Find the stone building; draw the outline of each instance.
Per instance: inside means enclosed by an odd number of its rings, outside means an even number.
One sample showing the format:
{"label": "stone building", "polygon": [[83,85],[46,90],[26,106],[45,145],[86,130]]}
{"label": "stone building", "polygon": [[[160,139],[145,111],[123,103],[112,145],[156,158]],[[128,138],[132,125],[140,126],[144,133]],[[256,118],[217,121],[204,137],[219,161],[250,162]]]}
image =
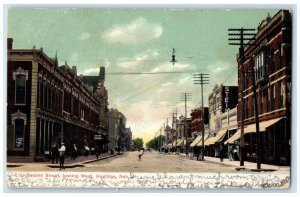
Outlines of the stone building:
{"label": "stone building", "polygon": [[67,149],[65,154],[69,154],[72,145],[76,144],[79,150],[83,149],[84,145],[93,146],[97,143],[94,139],[94,135],[99,135],[99,118],[101,102],[103,102],[89,86],[82,82],[81,78],[77,76],[76,66],[71,68],[67,63],[59,67],[57,58],[50,58],[44,53],[42,48],[38,49],[34,48],[30,49],[13,49],[13,40],[9,37],[7,52],[7,151],[8,161],[32,161],[35,159],[41,159],[48,155],[50,151],[50,147],[55,143],[59,145],[64,142]]}

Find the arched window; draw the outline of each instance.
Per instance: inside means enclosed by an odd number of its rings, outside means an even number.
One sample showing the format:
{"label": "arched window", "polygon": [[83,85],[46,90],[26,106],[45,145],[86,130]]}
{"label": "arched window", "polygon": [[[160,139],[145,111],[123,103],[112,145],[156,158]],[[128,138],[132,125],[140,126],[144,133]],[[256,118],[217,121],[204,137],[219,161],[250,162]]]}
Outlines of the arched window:
{"label": "arched window", "polygon": [[26,100],[25,98],[26,94],[26,76],[21,74],[20,74],[16,76],[16,80],[15,85],[16,83],[15,90],[15,103],[18,104],[25,104]]}
{"label": "arched window", "polygon": [[23,149],[24,147],[24,132],[25,128],[24,121],[23,119],[15,119],[14,134],[14,148],[17,149]]}
{"label": "arched window", "polygon": [[27,70],[23,70],[20,66],[14,73],[13,71],[13,78],[15,81],[15,104],[26,104],[26,82],[28,79],[28,72]]}
{"label": "arched window", "polygon": [[26,114],[24,114],[18,110],[17,112],[11,115],[12,117],[12,124],[14,127],[14,140],[13,144],[14,149],[24,149],[25,135],[25,127],[27,123],[27,118]]}

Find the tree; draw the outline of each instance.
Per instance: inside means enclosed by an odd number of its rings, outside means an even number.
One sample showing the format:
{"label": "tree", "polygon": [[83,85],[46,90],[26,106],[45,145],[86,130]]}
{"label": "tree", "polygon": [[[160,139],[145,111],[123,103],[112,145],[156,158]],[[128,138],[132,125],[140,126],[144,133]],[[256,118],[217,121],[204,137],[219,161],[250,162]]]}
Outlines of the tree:
{"label": "tree", "polygon": [[165,143],[166,139],[166,137],[162,135],[160,136],[159,136],[150,140],[150,141],[146,143],[146,146],[149,148],[157,149]]}
{"label": "tree", "polygon": [[143,148],[143,145],[144,143],[142,138],[137,138],[133,140],[133,144],[134,148]]}

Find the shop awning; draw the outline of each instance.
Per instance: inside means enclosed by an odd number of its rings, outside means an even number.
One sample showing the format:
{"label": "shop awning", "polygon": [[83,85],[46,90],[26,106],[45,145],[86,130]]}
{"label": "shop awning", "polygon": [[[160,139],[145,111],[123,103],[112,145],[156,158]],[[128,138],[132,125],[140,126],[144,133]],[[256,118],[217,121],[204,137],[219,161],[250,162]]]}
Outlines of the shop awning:
{"label": "shop awning", "polygon": [[185,139],[181,139],[178,143],[177,146],[185,146],[186,144],[186,140]]}
{"label": "shop awning", "polygon": [[[264,121],[259,123],[259,128],[260,132],[265,132],[267,128],[274,124],[283,118],[277,118],[272,120]],[[235,143],[233,142],[239,139],[240,139],[241,135],[241,129],[237,129],[239,130],[230,138],[226,141],[225,142],[224,144],[231,143]],[[256,124],[251,124],[244,128],[244,134],[251,133],[255,133],[256,131]]]}
{"label": "shop awning", "polygon": [[215,137],[211,137],[206,140],[204,144],[204,145],[208,146],[209,145],[215,144],[217,142],[221,141],[226,133],[227,131],[227,129],[223,129],[219,131]]}
{"label": "shop awning", "polygon": [[176,139],[178,140],[174,140],[172,144],[173,148],[174,147],[178,146],[178,144],[181,139]]}
{"label": "shop awning", "polygon": [[[194,146],[201,147],[202,146],[202,135],[200,141]],[[204,143],[208,138],[209,134],[208,133],[204,135]]]}
{"label": "shop awning", "polygon": [[202,138],[200,135],[198,136],[197,136],[195,140],[192,142],[190,146],[193,147],[198,143],[199,143]]}

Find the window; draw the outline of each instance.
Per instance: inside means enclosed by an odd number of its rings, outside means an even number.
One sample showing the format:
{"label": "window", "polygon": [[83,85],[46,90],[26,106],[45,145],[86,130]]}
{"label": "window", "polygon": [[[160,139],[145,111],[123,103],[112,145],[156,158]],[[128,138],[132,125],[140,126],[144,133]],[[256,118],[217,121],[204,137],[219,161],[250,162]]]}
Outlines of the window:
{"label": "window", "polygon": [[252,116],[256,115],[255,114],[255,99],[253,95],[252,97]]}
{"label": "window", "polygon": [[24,120],[22,119],[15,119],[14,139],[14,148],[17,149],[23,149],[24,147]]}
{"label": "window", "polygon": [[268,68],[268,64],[267,66],[268,61],[268,57],[267,52],[264,51],[260,53],[255,57],[255,62],[254,60],[255,66],[255,79],[256,81],[260,81],[264,79],[267,74]]}
{"label": "window", "polygon": [[275,88],[274,84],[272,85],[271,86],[270,90],[271,96],[270,94],[271,100],[271,111],[275,110]]}
{"label": "window", "polygon": [[13,134],[14,135],[13,142],[13,148],[16,149],[24,149],[24,144],[25,128],[27,120],[26,114],[24,114],[18,110],[17,112],[11,115],[12,121],[13,122],[11,122],[14,127]]}
{"label": "window", "polygon": [[265,104],[266,109],[265,107],[265,112],[269,112],[269,89],[268,87],[265,91],[266,101],[266,106]]}
{"label": "window", "polygon": [[275,60],[274,49],[271,50],[270,59],[270,69],[269,70],[271,75],[275,70]]}
{"label": "window", "polygon": [[260,114],[263,114],[263,90],[260,94]]}
{"label": "window", "polygon": [[26,91],[26,76],[21,74],[20,74],[16,76],[16,80],[15,84],[16,82],[15,93],[15,103],[18,104],[25,104],[26,100],[25,101]]}
{"label": "window", "polygon": [[279,98],[279,108],[283,108],[283,82],[279,82],[278,84]]}

